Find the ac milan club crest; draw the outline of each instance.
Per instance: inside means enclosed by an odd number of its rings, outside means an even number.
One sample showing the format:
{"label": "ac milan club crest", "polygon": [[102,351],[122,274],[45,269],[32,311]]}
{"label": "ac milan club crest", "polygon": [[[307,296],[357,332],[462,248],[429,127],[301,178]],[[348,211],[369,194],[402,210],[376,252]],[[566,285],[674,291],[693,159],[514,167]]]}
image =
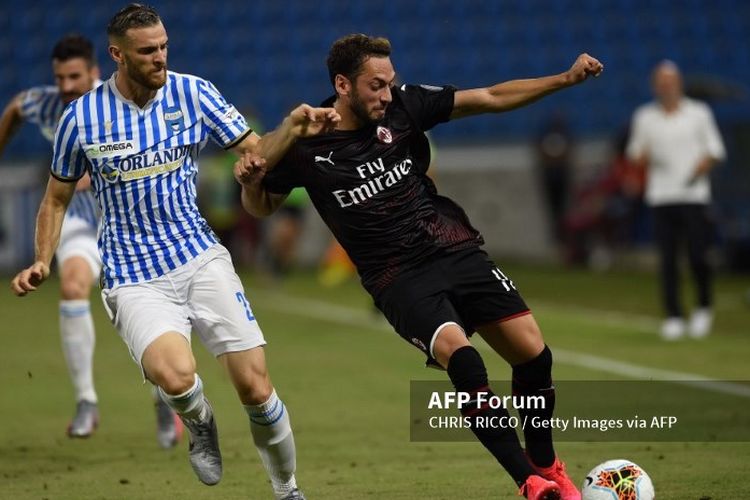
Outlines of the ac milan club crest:
{"label": "ac milan club crest", "polygon": [[382,126],[377,126],[377,136],[380,141],[386,144],[390,144],[393,140],[391,131],[387,128]]}

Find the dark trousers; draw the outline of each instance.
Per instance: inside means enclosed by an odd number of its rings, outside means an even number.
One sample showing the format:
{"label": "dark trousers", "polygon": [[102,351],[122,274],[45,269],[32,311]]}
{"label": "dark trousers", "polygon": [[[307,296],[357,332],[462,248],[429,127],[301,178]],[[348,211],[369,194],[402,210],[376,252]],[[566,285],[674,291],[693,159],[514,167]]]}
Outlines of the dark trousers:
{"label": "dark trousers", "polygon": [[662,205],[653,207],[655,236],[660,256],[660,271],[662,299],[668,317],[681,317],[683,313],[679,298],[680,292],[679,258],[683,248],[687,248],[690,267],[695,281],[698,306],[709,308],[712,303],[711,270],[708,257],[711,235],[711,227],[708,216],[708,206],[703,204],[677,204],[673,205]]}

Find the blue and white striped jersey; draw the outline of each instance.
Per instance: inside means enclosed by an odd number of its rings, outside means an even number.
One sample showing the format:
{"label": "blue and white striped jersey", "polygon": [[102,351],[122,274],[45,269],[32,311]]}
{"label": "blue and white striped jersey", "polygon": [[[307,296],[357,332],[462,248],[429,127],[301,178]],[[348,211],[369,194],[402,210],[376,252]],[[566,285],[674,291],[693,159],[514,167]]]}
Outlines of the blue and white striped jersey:
{"label": "blue and white striped jersey", "polygon": [[80,178],[88,168],[102,215],[99,245],[103,263],[102,286],[106,288],[151,280],[191,260],[218,241],[199,212],[196,203],[196,181],[199,153],[210,137],[225,149],[235,145],[251,133],[243,116],[226,101],[210,82],[194,76],[168,72],[166,83],[143,108],[124,98],[116,88],[115,75],[99,87],[80,98],[65,110],[56,133],[52,173],[57,179],[69,181]]}
{"label": "blue and white striped jersey", "polygon": [[59,95],[59,89],[55,86],[40,86],[29,89],[24,92],[22,97],[21,114],[24,120],[37,125],[42,135],[51,143],[53,143],[56,128],[65,106]]}
{"label": "blue and white striped jersey", "polygon": [[[55,86],[39,86],[26,90],[22,95],[21,115],[24,120],[37,125],[41,133],[50,143],[54,144],[54,137],[56,128],[65,106],[59,95],[59,89]],[[95,229],[98,225],[99,215],[98,206],[92,192],[89,190],[76,192],[69,205],[65,217],[76,217],[84,220]],[[97,81],[95,85],[99,85],[102,81]]]}

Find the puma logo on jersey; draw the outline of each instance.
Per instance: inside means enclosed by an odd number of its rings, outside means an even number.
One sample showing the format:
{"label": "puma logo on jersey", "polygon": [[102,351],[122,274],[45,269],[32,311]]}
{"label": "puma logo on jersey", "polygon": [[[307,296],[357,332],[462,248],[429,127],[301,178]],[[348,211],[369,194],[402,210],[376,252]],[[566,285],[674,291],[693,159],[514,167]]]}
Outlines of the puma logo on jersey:
{"label": "puma logo on jersey", "polygon": [[335,166],[334,162],[331,159],[333,151],[331,151],[327,157],[320,156],[316,155],[314,159],[314,162],[318,163],[319,162],[325,162],[329,163],[333,166]]}

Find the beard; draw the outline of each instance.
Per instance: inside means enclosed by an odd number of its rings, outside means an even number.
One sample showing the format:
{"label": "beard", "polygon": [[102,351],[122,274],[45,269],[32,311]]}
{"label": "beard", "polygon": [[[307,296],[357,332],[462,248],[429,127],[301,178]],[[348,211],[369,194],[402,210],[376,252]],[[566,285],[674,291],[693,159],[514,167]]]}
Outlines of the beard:
{"label": "beard", "polygon": [[367,125],[373,125],[379,123],[383,118],[373,118],[367,109],[366,104],[362,102],[359,95],[353,87],[351,97],[350,107],[355,116],[363,123]]}
{"label": "beard", "polygon": [[84,80],[82,84],[78,85],[76,89],[69,92],[60,92],[60,97],[64,104],[66,105],[70,103],[79,98],[94,88],[95,78],[88,78]]}
{"label": "beard", "polygon": [[150,90],[159,90],[166,82],[166,72],[167,68],[166,65],[158,70],[157,72],[151,71],[147,72],[139,69],[137,66],[126,59],[129,77],[138,84]]}

